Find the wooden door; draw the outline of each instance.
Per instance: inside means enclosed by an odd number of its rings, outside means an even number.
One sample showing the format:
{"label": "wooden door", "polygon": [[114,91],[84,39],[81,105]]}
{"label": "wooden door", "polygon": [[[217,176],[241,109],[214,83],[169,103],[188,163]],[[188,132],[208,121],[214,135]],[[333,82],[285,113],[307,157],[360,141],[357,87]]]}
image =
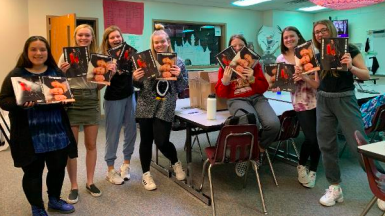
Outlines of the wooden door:
{"label": "wooden door", "polygon": [[75,28],[76,26],[76,15],[74,14],[69,14],[61,16],[49,17],[48,18],[48,29],[49,31],[48,36],[53,56],[57,63],[62,53],[63,47],[66,47],[75,45],[74,42],[74,36],[73,38]]}

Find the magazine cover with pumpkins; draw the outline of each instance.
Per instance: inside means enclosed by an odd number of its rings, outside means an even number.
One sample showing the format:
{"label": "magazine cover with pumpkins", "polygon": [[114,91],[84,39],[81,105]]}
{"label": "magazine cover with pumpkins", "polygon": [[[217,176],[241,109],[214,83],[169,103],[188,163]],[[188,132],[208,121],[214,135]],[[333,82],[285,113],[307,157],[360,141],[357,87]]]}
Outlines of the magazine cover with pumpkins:
{"label": "magazine cover with pumpkins", "polygon": [[264,75],[269,84],[270,89],[273,85],[276,79],[276,75],[278,68],[278,64],[276,63],[272,64],[268,64],[264,65]]}
{"label": "magazine cover with pumpkins", "polygon": [[231,62],[236,55],[236,53],[232,47],[230,46],[228,47],[216,55],[215,57],[222,68],[224,70],[226,66],[229,66]]}
{"label": "magazine cover with pumpkins", "polygon": [[88,72],[87,76],[87,80],[94,83],[106,85],[110,85],[111,73],[112,72],[107,70],[107,64],[111,62],[112,62],[112,57],[110,56],[99,54],[91,54],[91,58],[90,59]]}
{"label": "magazine cover with pumpkins", "polygon": [[294,75],[295,71],[294,65],[283,63],[279,63],[277,68],[277,72],[275,75],[275,80],[273,86],[273,88],[279,87],[281,91],[295,92],[296,86],[294,82],[293,73]]}
{"label": "magazine cover with pumpkins", "polygon": [[325,70],[333,70],[348,71],[347,64],[341,64],[341,60],[343,55],[348,52],[348,38],[323,38],[321,42],[321,61],[322,69]]}
{"label": "magazine cover with pumpkins", "polygon": [[236,79],[239,77],[246,80],[246,76],[244,74],[244,70],[247,68],[251,68],[252,70],[257,63],[260,58],[260,56],[246,47],[243,47],[235,56],[231,61],[230,63],[230,67],[231,67],[233,71],[232,75],[231,80]]}
{"label": "magazine cover with pumpkins", "polygon": [[177,77],[171,73],[171,69],[173,65],[176,65],[177,59],[177,54],[175,53],[157,53],[157,59],[159,75],[157,79],[160,80],[177,80]]}
{"label": "magazine cover with pumpkins", "polygon": [[303,73],[307,74],[308,73],[312,73],[321,69],[320,68],[318,61],[315,57],[314,47],[312,41],[307,41],[306,43],[299,45],[295,48],[295,58],[296,66],[298,66],[302,67],[303,71]]}
{"label": "magazine cover with pumpkins", "polygon": [[154,58],[150,49],[134,54],[132,57],[132,61],[135,68],[135,70],[141,67],[144,72],[144,78],[143,76],[140,80],[141,82],[145,79],[157,78],[159,72],[158,71],[157,66],[155,62]]}
{"label": "magazine cover with pumpkins", "polygon": [[56,77],[44,76],[40,78],[42,79],[43,92],[45,97],[46,104],[50,103],[69,102],[74,102],[75,100],[71,92],[69,84],[66,78],[64,77]]}
{"label": "magazine cover with pumpkins", "polygon": [[78,77],[82,77],[87,75],[88,64],[89,60],[88,49],[85,45],[80,47],[63,47],[64,59],[64,60],[70,64],[70,68],[66,71],[66,77],[71,78]]}
{"label": "magazine cover with pumpkins", "polygon": [[45,102],[45,98],[43,92],[41,81],[39,76],[32,76],[30,77],[11,77],[11,80],[15,95],[17,105],[23,106],[26,102],[35,102],[39,104],[44,104]]}

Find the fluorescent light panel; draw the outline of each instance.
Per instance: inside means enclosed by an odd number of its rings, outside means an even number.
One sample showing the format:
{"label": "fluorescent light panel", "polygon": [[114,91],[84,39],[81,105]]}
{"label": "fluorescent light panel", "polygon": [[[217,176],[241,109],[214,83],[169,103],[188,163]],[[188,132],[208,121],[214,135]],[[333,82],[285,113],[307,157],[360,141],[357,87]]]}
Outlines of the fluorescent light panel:
{"label": "fluorescent light panel", "polygon": [[270,1],[272,0],[239,0],[232,3],[232,4],[236,6],[239,6],[243,7],[257,4]]}
{"label": "fluorescent light panel", "polygon": [[316,5],[318,6],[305,7],[297,9],[297,10],[302,11],[308,12],[322,10],[327,8],[320,6]]}

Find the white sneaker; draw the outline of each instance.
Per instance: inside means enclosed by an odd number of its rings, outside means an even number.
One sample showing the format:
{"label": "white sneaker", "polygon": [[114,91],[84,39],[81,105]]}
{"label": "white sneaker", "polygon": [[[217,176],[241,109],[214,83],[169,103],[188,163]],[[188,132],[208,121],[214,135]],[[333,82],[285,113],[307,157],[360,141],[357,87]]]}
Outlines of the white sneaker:
{"label": "white sneaker", "polygon": [[377,205],[380,210],[385,211],[385,201],[381,200],[382,199],[377,199]]}
{"label": "white sneaker", "polygon": [[173,165],[172,166],[173,168],[177,179],[181,181],[185,179],[186,177],[185,171],[183,170],[182,163],[179,161],[177,162]]}
{"label": "white sneaker", "polygon": [[114,169],[110,170],[107,174],[106,179],[107,180],[111,183],[116,185],[120,185],[124,183],[124,180],[123,179],[118,172]]}
{"label": "white sneaker", "polygon": [[316,179],[316,172],[312,171],[310,171],[308,177],[309,175],[309,182],[302,185],[305,187],[310,188],[314,188]]}
{"label": "white sneaker", "polygon": [[310,180],[308,175],[307,168],[305,166],[299,165],[297,167],[298,176],[298,180],[301,184],[305,184],[309,182]]}
{"label": "white sneaker", "polygon": [[120,174],[121,178],[125,179],[124,180],[124,181],[128,181],[130,178],[130,165],[128,164],[122,164],[120,168]]}
{"label": "white sneaker", "polygon": [[155,183],[149,171],[145,173],[144,172],[142,179],[142,183],[145,189],[149,191],[155,190],[157,188]]}
{"label": "white sneaker", "polygon": [[321,197],[319,201],[322,205],[327,206],[332,206],[336,204],[336,202],[343,202],[343,195],[342,190],[340,186],[336,186],[330,185],[328,189],[326,189],[326,193]]}

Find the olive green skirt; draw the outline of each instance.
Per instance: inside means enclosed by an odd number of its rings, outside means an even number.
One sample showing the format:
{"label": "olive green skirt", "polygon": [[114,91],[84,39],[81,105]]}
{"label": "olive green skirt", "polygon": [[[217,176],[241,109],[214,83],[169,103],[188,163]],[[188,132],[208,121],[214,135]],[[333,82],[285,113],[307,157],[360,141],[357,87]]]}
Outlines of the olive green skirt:
{"label": "olive green skirt", "polygon": [[67,109],[67,113],[70,120],[71,126],[84,125],[98,125],[100,120],[100,106],[98,94],[98,89],[71,89],[73,96],[74,94],[75,102],[69,105]]}

